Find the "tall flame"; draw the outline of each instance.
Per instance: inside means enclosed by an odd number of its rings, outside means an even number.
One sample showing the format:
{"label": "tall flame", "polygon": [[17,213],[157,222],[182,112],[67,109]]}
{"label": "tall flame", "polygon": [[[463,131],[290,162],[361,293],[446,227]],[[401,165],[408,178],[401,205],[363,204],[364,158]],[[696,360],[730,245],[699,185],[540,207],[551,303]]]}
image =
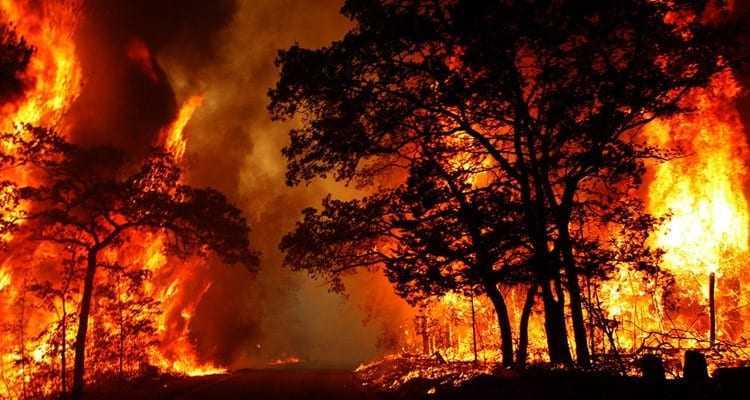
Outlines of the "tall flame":
{"label": "tall flame", "polygon": [[721,340],[740,341],[743,330],[740,300],[746,291],[743,287],[750,268],[749,238],[750,218],[745,190],[747,176],[748,140],[734,102],[741,89],[731,72],[723,72],[715,77],[706,88],[693,90],[685,104],[693,111],[673,117],[657,120],[645,127],[644,132],[650,143],[667,148],[680,148],[682,157],[654,165],[645,200],[649,214],[668,217],[651,238],[651,245],[664,251],[662,267],[675,278],[669,304],[664,303],[665,288],[654,282],[644,283],[641,273],[624,268],[620,268],[612,281],[603,283],[603,298],[609,317],[618,322],[620,329],[618,345],[631,350],[642,344],[655,345],[647,340],[655,332],[681,331],[682,346],[707,346],[709,333],[709,283],[711,274],[718,278],[717,321],[717,337]]}
{"label": "tall flame", "polygon": [[[14,29],[34,50],[27,68],[22,75],[25,88],[21,96],[0,106],[0,129],[7,132],[14,130],[18,123],[56,128],[64,137],[69,135],[64,116],[80,93],[83,81],[73,36],[78,24],[80,2],[76,0],[44,1],[0,0],[0,17]],[[197,306],[211,284],[195,277],[205,266],[192,261],[185,262],[168,257],[163,248],[163,238],[159,235],[143,235],[133,240],[136,250],[130,249],[110,253],[105,256],[120,261],[126,266],[143,267],[152,272],[152,279],[143,282],[143,293],[161,302],[160,313],[155,316],[159,343],[148,351],[149,361],[164,371],[195,375],[224,372],[222,368],[200,361],[190,337],[190,322]],[[27,363],[55,363],[54,354],[59,351],[49,345],[56,330],[47,328],[57,326],[57,315],[40,308],[34,311],[23,305],[31,297],[25,294],[28,279],[32,281],[40,274],[26,267],[26,261],[19,256],[2,259],[0,266],[0,313],[3,325],[21,324],[12,337],[0,337],[0,397],[18,397],[27,391],[18,387],[28,381],[33,370]],[[173,154],[178,162],[182,160],[186,147],[183,131],[202,101],[201,95],[187,99],[172,123],[162,129],[158,144]],[[135,41],[126,55],[152,69],[144,71],[153,79],[158,79],[153,69],[153,60],[144,43]],[[24,168],[0,171],[0,178],[13,180],[21,184],[29,184],[32,178]],[[104,329],[112,329],[113,321],[93,315],[91,332],[95,335],[99,325]],[[55,258],[54,252],[42,245],[33,250],[29,256],[36,260],[46,257]],[[75,335],[74,326],[68,326],[65,336],[71,344]],[[116,294],[120,300],[131,299],[131,293],[122,292]],[[34,389],[43,391],[55,388],[45,387]],[[9,236],[2,239],[9,242],[14,239]],[[55,300],[54,307],[60,307],[59,301]],[[42,337],[39,332],[50,332]],[[24,343],[17,343],[20,336]]]}
{"label": "tall flame", "polygon": [[[27,67],[21,77],[26,87],[22,95],[0,106],[0,128],[5,132],[13,132],[18,124],[28,124],[48,126],[58,126],[66,112],[80,93],[82,81],[82,73],[76,54],[76,47],[72,37],[78,23],[79,1],[39,2],[0,0],[0,17],[4,23],[12,25],[18,35],[24,39],[34,50]],[[20,262],[11,257],[3,259],[0,268],[0,311],[3,325],[11,325],[23,337],[24,324],[34,325],[31,334],[38,334],[39,329],[53,324],[55,314],[31,316],[25,293],[27,282],[27,268]],[[46,337],[20,344],[13,342],[18,338],[2,337],[0,341],[0,374],[4,383],[0,386],[0,397],[12,397],[18,393],[18,388],[13,386],[13,382],[25,381],[28,377],[24,361],[25,356],[37,362],[49,351]],[[0,171],[0,179],[11,179],[21,184],[29,183],[31,178],[23,168]],[[33,256],[45,257],[44,245],[33,250]],[[14,238],[8,234],[3,240],[9,242]],[[14,150],[6,146],[5,151]]]}
{"label": "tall flame", "polygon": [[197,95],[189,98],[182,106],[173,122],[162,131],[162,142],[165,148],[174,156],[176,160],[182,160],[186,149],[186,139],[182,133],[195,112],[203,104],[203,96]]}
{"label": "tall flame", "polygon": [[665,250],[665,267],[678,274],[688,273],[701,274],[732,272],[748,261],[748,230],[750,226],[747,200],[744,191],[748,150],[747,140],[733,102],[740,89],[730,72],[726,72],[714,79],[710,87],[697,94],[691,99],[697,111],[666,121],[658,121],[647,127],[647,134],[660,146],[682,146],[686,157],[657,165],[653,181],[649,186],[648,209],[655,215],[671,214],[671,218],[657,233],[653,244]]}
{"label": "tall flame", "polygon": [[[163,236],[157,235],[144,238],[146,245],[146,266],[154,272],[154,281],[158,285],[147,291],[162,303],[162,312],[158,318],[157,327],[161,343],[156,351],[152,352],[150,361],[163,369],[193,376],[223,373],[226,369],[198,360],[193,343],[190,342],[190,323],[196,308],[211,285],[211,281],[205,282],[196,278],[198,273],[208,266],[190,261],[177,265],[169,265],[163,250]],[[174,120],[161,131],[160,143],[179,163],[183,159],[187,143],[184,133],[185,128],[195,112],[203,104],[203,97],[196,95],[187,99],[180,108]]]}
{"label": "tall flame", "polygon": [[11,0],[0,0],[0,9],[7,20],[12,22],[18,34],[31,44],[35,50],[23,78],[31,86],[25,91],[23,99],[4,105],[2,111],[3,129],[10,129],[9,123],[25,123],[48,126],[57,124],[80,92],[82,73],[76,55],[76,46],[71,36],[76,29],[79,4],[75,1],[55,2],[41,2],[39,7],[32,7],[29,2],[22,2]]}
{"label": "tall flame", "polygon": [[[655,236],[653,244],[665,251],[663,267],[676,276],[679,296],[703,300],[699,302],[704,305],[708,300],[709,274],[717,275],[723,300],[719,306],[727,310],[737,308],[742,284],[750,266],[748,234],[750,227],[750,218],[745,190],[747,180],[748,141],[734,101],[741,91],[731,72],[724,72],[714,78],[707,88],[696,91],[689,99],[693,112],[664,121],[658,121],[647,127],[647,134],[657,144],[667,146],[680,146],[685,153],[685,157],[657,165],[653,179],[649,186],[648,209],[654,215],[672,214]],[[718,334],[729,339],[736,339],[737,329],[734,319],[720,313]]]}

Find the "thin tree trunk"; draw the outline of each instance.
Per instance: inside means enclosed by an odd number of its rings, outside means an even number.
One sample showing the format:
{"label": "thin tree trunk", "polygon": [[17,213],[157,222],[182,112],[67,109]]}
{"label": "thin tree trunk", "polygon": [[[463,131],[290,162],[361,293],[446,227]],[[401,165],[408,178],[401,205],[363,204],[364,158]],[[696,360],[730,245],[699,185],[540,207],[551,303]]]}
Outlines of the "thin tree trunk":
{"label": "thin tree trunk", "polygon": [[569,230],[569,226],[567,218],[562,217],[558,220],[559,242],[560,248],[563,258],[563,262],[567,278],[566,281],[567,290],[569,295],[569,304],[576,347],[576,360],[578,365],[582,367],[588,367],[590,364],[590,355],[588,347],[588,342],[582,307],[582,300],[575,260],[573,253]]}
{"label": "thin tree trunk", "polygon": [[498,324],[501,338],[501,342],[502,364],[505,366],[511,366],[513,363],[513,353],[512,330],[506,304],[503,297],[496,284],[485,280],[485,289],[495,309],[498,320]]}
{"label": "thin tree trunk", "polygon": [[67,314],[65,296],[65,292],[63,292],[61,302],[62,310],[61,333],[61,368],[60,372],[61,380],[61,386],[60,395],[63,400],[67,397],[66,367],[67,363],[66,358],[66,353],[67,349],[66,344],[67,320]]}
{"label": "thin tree trunk", "polygon": [[470,299],[471,303],[472,327],[473,352],[474,358],[474,363],[478,362],[477,339],[476,319],[474,301],[474,295],[472,291]]}
{"label": "thin tree trunk", "polygon": [[26,355],[25,325],[26,295],[26,279],[23,283],[22,294],[20,300],[20,316],[18,328],[19,338],[19,352],[21,359],[21,399],[27,399],[27,391],[26,387],[27,381],[27,365],[28,363]]}
{"label": "thin tree trunk", "polygon": [[120,296],[120,290],[122,290],[120,286],[121,276],[119,272],[117,275],[118,279],[117,291],[116,295],[117,297],[117,301],[119,324],[119,374],[122,379],[124,379],[124,364],[125,348],[124,344],[125,340],[123,305]]}
{"label": "thin tree trunk", "polygon": [[120,377],[124,379],[124,335],[122,310],[120,310],[120,321],[119,344],[119,373]]}
{"label": "thin tree trunk", "polygon": [[590,347],[590,352],[593,358],[597,353],[595,332],[595,326],[593,318],[593,303],[590,278],[586,276],[586,285],[587,301],[588,331]]}
{"label": "thin tree trunk", "polygon": [[538,290],[538,285],[534,282],[528,289],[521,315],[519,323],[519,341],[516,356],[516,365],[522,367],[526,365],[528,354],[528,324],[535,300],[536,294]]}
{"label": "thin tree trunk", "polygon": [[75,353],[73,377],[72,400],[79,400],[83,397],[85,368],[85,356],[86,338],[88,326],[88,321],[91,305],[91,301],[97,264],[97,259],[98,249],[93,249],[89,251],[87,259],[87,267],[82,295],[79,315],[78,328],[75,345]]}
{"label": "thin tree trunk", "polygon": [[715,295],[715,273],[711,272],[709,276],[709,320],[710,330],[709,335],[710,341],[710,345],[712,348],[715,344],[716,338],[716,318]]}

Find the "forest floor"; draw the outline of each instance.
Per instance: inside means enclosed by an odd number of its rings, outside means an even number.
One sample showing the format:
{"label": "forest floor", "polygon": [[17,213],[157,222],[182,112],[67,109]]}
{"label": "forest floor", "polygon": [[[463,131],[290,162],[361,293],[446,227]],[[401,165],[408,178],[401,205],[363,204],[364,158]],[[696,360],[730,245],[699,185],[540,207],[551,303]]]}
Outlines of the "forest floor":
{"label": "forest floor", "polygon": [[253,370],[247,369],[229,373],[197,377],[163,376],[144,378],[124,384],[120,387],[108,384],[106,388],[92,389],[86,399],[127,400],[220,400],[246,399],[259,400],[295,400],[299,399],[322,400],[375,400],[379,398],[367,393],[356,377],[351,371],[290,369],[284,370]]}
{"label": "forest floor", "polygon": [[[669,380],[660,384],[650,384],[638,377],[626,377],[589,372],[556,370],[540,368],[522,373],[497,373],[482,372],[460,375],[451,374],[432,377],[416,376],[386,388],[368,381],[361,368],[355,372],[340,370],[310,370],[309,369],[241,370],[225,374],[197,377],[159,376],[144,378],[121,385],[108,386],[106,390],[93,390],[86,399],[133,400],[141,399],[170,400],[236,399],[290,400],[294,399],[329,400],[430,400],[477,399],[530,400],[535,399],[570,400],[589,400],[710,399],[750,399],[750,370],[741,370],[735,375],[694,384],[679,380]],[[451,365],[449,371],[462,370],[462,365]]]}

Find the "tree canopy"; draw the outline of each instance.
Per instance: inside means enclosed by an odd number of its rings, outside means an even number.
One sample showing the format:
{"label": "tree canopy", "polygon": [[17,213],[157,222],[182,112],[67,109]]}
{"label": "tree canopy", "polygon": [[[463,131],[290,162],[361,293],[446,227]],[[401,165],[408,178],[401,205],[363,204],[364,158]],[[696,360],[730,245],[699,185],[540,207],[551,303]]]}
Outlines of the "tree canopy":
{"label": "tree canopy", "polygon": [[[341,10],[355,25],[342,39],[320,49],[306,49],[296,45],[279,53],[280,79],[269,93],[271,115],[277,119],[301,117],[302,125],[290,131],[291,142],[283,152],[288,161],[287,182],[292,185],[327,177],[372,187],[384,179],[397,186],[420,178],[412,160],[425,159],[447,161],[462,153],[492,172],[496,190],[518,206],[513,225],[522,227],[529,250],[525,264],[533,266],[543,302],[549,351],[552,362],[570,362],[564,306],[568,294],[578,364],[588,365],[589,359],[578,275],[613,263],[600,258],[591,263],[591,245],[602,248],[611,244],[605,233],[634,229],[630,249],[652,261],[654,253],[643,247],[656,220],[644,214],[635,193],[645,169],[644,159],[666,160],[674,154],[672,149],[657,148],[646,141],[639,129],[652,120],[686,111],[681,100],[691,89],[705,85],[713,74],[727,67],[732,42],[724,27],[707,14],[707,0],[599,2],[527,0],[523,1],[480,2],[464,0],[428,1],[349,0]],[[316,224],[313,211],[306,211],[305,224],[295,232],[301,241],[309,224]],[[383,202],[385,197],[377,195],[358,204],[361,209],[372,211],[369,201]],[[342,222],[327,227],[345,232],[351,228]],[[335,273],[340,269],[329,262],[317,265]],[[397,205],[407,190],[387,201]],[[618,252],[599,251],[600,256],[614,258]],[[325,210],[345,207],[329,201]],[[589,229],[599,225],[613,225],[604,230]],[[418,193],[429,202],[430,191]],[[416,240],[413,251],[424,250]],[[498,221],[498,233],[506,226]]]}
{"label": "tree canopy", "polygon": [[80,398],[83,388],[86,334],[97,269],[105,264],[99,256],[104,250],[117,248],[130,240],[138,240],[137,232],[163,233],[166,237],[165,246],[169,253],[183,257],[193,254],[215,254],[228,264],[242,264],[253,270],[257,264],[257,253],[249,246],[250,229],[241,211],[229,203],[222,194],[212,189],[195,188],[181,183],[181,172],[170,154],[156,149],[144,160],[131,160],[122,152],[113,148],[80,146],[70,143],[50,129],[27,126],[19,131],[3,134],[0,138],[8,150],[2,157],[7,168],[22,168],[29,179],[21,182],[3,181],[4,208],[11,211],[5,217],[3,234],[56,244],[80,255],[80,268],[84,269],[75,352],[75,364],[73,380],[73,398]]}

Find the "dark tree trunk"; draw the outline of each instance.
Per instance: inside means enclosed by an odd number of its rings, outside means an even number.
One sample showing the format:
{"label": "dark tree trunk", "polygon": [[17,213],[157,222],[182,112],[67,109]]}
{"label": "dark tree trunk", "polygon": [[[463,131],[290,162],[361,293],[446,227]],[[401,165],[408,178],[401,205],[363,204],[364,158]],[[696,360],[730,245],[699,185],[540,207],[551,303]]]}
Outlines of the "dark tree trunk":
{"label": "dark tree trunk", "polygon": [[62,309],[61,332],[61,367],[60,371],[61,383],[60,395],[61,399],[65,399],[67,396],[66,367],[67,363],[66,359],[67,343],[66,345],[67,322],[67,313],[66,306],[65,293],[64,291],[61,299]]}
{"label": "dark tree trunk", "polygon": [[498,320],[498,324],[501,338],[501,342],[502,364],[505,366],[511,366],[513,363],[513,353],[512,330],[506,304],[503,297],[496,284],[485,280],[485,289],[495,309]]}
{"label": "dark tree trunk", "polygon": [[[550,360],[554,363],[572,364],[568,343],[564,312],[564,300],[558,296],[559,301],[554,300],[550,286],[559,274],[557,263],[552,264],[548,246],[548,236],[547,232],[548,222],[545,206],[545,192],[539,175],[533,172],[534,164],[529,169],[526,164],[527,154],[535,154],[533,140],[527,140],[528,151],[524,151],[524,145],[520,132],[524,132],[526,127],[518,121],[517,132],[514,136],[514,146],[516,155],[518,159],[519,177],[525,222],[533,247],[537,275],[542,287],[542,295],[545,317],[544,323]],[[502,162],[501,158],[495,157]]]}
{"label": "dark tree trunk", "polygon": [[[544,325],[550,359],[552,363],[573,364],[568,344],[567,331],[564,312],[564,297],[560,285],[560,275],[557,263],[552,263],[551,256],[547,248],[547,236],[543,226],[537,227],[532,225],[536,230],[533,239],[537,273],[542,289],[542,297],[544,309]],[[554,285],[556,300],[551,285]]]}
{"label": "dark tree trunk", "polygon": [[119,373],[120,377],[124,379],[124,362],[125,350],[124,341],[125,341],[123,325],[124,325],[122,313],[122,310],[120,310],[120,321],[119,344]]}
{"label": "dark tree trunk", "polygon": [[119,374],[122,379],[125,379],[124,372],[125,345],[124,312],[124,307],[120,297],[119,293],[122,288],[120,287],[121,281],[121,275],[119,272],[117,275],[118,282],[117,289],[117,301],[119,325]]}
{"label": "dark tree trunk", "polygon": [[85,362],[85,353],[87,329],[94,283],[94,279],[97,266],[97,258],[98,250],[93,249],[89,251],[87,259],[87,267],[81,301],[79,316],[78,328],[75,345],[75,353],[73,377],[72,400],[81,400],[84,388]]}
{"label": "dark tree trunk", "polygon": [[712,348],[715,344],[716,338],[716,318],[715,295],[715,273],[711,272],[709,276],[709,335],[710,345]]}
{"label": "dark tree trunk", "polygon": [[574,336],[576,347],[576,360],[578,365],[582,367],[588,367],[590,364],[590,356],[588,345],[587,335],[582,307],[582,300],[575,260],[573,256],[572,245],[569,234],[569,230],[567,219],[561,218],[558,228],[560,236],[559,244],[563,257],[563,262],[567,278],[566,282],[569,298]]}
{"label": "dark tree trunk", "polygon": [[476,319],[476,315],[474,303],[474,295],[472,291],[470,299],[471,303],[472,328],[472,341],[474,361],[476,364],[478,361],[477,338]]}
{"label": "dark tree trunk", "polygon": [[542,284],[542,298],[544,307],[545,319],[545,330],[550,358],[550,361],[554,363],[560,363],[568,365],[572,364],[572,359],[568,345],[567,334],[567,329],[565,325],[564,310],[564,302],[562,298],[555,300],[550,286],[554,283],[552,279]]}
{"label": "dark tree trunk", "polygon": [[536,294],[538,290],[538,285],[534,282],[528,289],[521,315],[519,323],[519,339],[516,356],[516,365],[522,367],[526,365],[528,353],[528,324],[535,300]]}

